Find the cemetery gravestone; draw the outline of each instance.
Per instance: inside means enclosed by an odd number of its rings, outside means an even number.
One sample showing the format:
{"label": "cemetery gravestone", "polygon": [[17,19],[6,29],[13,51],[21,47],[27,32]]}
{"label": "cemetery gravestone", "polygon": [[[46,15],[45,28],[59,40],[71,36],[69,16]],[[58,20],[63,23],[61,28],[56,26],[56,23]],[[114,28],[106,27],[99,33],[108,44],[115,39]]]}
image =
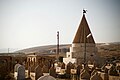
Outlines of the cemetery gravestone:
{"label": "cemetery gravestone", "polygon": [[41,66],[39,64],[35,69],[35,80],[36,80],[43,75]]}
{"label": "cemetery gravestone", "polygon": [[56,68],[55,70],[54,66],[52,66],[49,71],[50,75],[54,77],[56,77]]}
{"label": "cemetery gravestone", "polygon": [[84,70],[80,75],[81,80],[85,80],[83,79],[88,80],[90,79],[90,75],[85,68]]}
{"label": "cemetery gravestone", "polygon": [[42,76],[38,79],[36,80],[57,80],[55,78],[49,75],[44,75],[46,76]]}
{"label": "cemetery gravestone", "polygon": [[21,66],[18,66],[18,73],[17,80],[25,80],[25,67],[23,65],[19,65]]}
{"label": "cemetery gravestone", "polygon": [[18,62],[14,67],[14,78],[17,79],[18,73],[18,68],[20,65]]}

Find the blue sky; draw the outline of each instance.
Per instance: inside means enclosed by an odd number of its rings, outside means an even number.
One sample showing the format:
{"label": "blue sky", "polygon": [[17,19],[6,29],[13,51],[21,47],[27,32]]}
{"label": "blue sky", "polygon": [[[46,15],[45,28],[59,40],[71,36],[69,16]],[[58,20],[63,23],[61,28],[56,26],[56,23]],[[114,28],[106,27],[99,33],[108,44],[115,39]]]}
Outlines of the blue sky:
{"label": "blue sky", "polygon": [[21,49],[38,46],[56,44],[56,35],[57,31],[60,31],[60,43],[63,44],[71,44],[72,42],[83,14],[82,13],[83,8],[88,10],[87,15],[86,13],[86,18],[88,22],[89,26],[91,30],[96,43],[107,42],[120,42],[120,34],[119,36],[120,28],[120,4],[120,0],[71,0],[0,0],[0,49],[8,49],[6,48],[14,49],[16,48]]}

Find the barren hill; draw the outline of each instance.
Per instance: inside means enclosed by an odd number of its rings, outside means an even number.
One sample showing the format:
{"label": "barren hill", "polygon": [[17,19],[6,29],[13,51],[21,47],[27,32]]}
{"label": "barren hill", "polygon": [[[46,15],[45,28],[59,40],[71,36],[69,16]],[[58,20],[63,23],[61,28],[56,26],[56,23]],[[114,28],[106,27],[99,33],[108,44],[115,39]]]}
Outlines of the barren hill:
{"label": "barren hill", "polygon": [[[120,56],[120,42],[117,42],[113,43],[97,43],[98,53],[99,55],[103,57],[107,57]],[[57,46],[55,45],[48,45],[46,46],[41,46],[30,48],[17,51],[15,52],[20,53],[31,54],[32,53],[47,54],[52,53],[56,53]],[[65,45],[60,45],[60,50],[63,54],[64,53],[68,52],[71,45],[72,44],[63,44]]]}
{"label": "barren hill", "polygon": [[[40,54],[45,53],[55,53],[56,51],[57,46],[55,45],[48,45],[44,46],[41,46],[29,48],[17,51],[15,52],[18,53],[23,53],[27,54],[32,53],[42,53]],[[60,45],[59,48],[63,50],[68,50],[71,45],[70,44],[66,44],[64,45]]]}

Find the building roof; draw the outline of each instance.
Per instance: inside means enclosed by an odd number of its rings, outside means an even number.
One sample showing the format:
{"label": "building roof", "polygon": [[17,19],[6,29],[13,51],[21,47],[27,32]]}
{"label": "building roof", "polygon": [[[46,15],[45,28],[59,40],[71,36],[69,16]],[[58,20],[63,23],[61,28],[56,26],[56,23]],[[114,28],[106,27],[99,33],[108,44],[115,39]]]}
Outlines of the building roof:
{"label": "building roof", "polygon": [[[84,35],[86,38],[86,43],[94,43],[95,45],[95,41],[94,40],[91,32],[89,26],[85,17],[85,15],[84,13],[81,21],[81,22],[79,26],[76,34],[74,38],[73,43],[84,43],[85,42]],[[89,37],[87,36],[90,35]],[[87,39],[87,37],[88,37],[88,38]]]}

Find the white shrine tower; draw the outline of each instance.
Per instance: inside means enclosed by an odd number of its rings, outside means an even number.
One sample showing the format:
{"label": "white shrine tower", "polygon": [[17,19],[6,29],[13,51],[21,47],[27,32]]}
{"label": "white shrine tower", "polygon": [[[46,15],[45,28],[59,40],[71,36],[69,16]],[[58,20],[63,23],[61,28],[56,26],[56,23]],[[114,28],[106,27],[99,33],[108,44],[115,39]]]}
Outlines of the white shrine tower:
{"label": "white shrine tower", "polygon": [[67,52],[67,57],[75,58],[77,62],[78,63],[91,62],[91,63],[97,60],[98,59],[97,52],[97,48],[92,34],[90,30],[89,26],[85,17],[85,14],[83,13],[82,19],[79,26],[73,41],[71,47],[70,48],[70,52]]}

